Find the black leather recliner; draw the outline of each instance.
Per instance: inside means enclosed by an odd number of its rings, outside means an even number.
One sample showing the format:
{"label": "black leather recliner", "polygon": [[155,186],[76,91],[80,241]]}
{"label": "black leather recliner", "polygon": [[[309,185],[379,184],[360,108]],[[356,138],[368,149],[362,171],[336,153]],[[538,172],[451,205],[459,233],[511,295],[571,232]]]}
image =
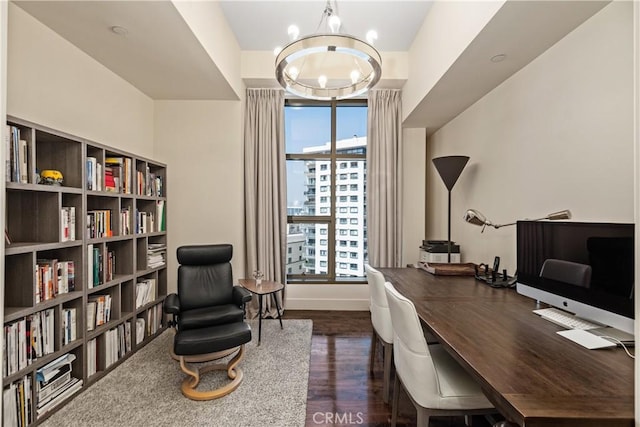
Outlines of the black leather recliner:
{"label": "black leather recliner", "polygon": [[[177,250],[177,258],[180,265],[178,269],[177,294],[169,294],[164,301],[164,311],[174,317],[171,324],[176,330],[172,354],[174,358],[178,359],[182,370],[189,375],[182,383],[182,392],[186,397],[196,400],[207,400],[221,397],[236,389],[242,380],[242,370],[236,367],[244,355],[244,345],[251,340],[251,329],[244,319],[244,306],[252,297],[251,293],[242,287],[233,285],[231,261],[233,249],[231,244],[181,246]],[[231,382],[221,388],[210,391],[195,391],[201,374],[215,369],[226,369]],[[200,369],[191,370],[186,366],[185,362],[203,362],[227,356],[237,350],[237,354],[226,364],[212,364]]]}
{"label": "black leather recliner", "polygon": [[182,246],[177,249],[177,258],[180,265],[178,269],[178,293],[167,295],[164,305],[165,312],[172,314],[177,322],[178,331],[235,322],[244,320],[244,304],[251,300],[252,296],[250,292],[241,287],[233,285],[231,260],[233,249],[231,244],[218,244],[216,245],[202,245]]}

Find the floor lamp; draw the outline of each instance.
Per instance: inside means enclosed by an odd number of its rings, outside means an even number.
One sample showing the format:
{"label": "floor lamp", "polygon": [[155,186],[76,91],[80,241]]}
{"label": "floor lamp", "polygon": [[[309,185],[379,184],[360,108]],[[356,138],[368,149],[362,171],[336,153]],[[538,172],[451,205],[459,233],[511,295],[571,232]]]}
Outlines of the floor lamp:
{"label": "floor lamp", "polygon": [[467,156],[446,156],[432,159],[433,164],[434,164],[448,191],[448,232],[447,236],[448,260],[449,264],[451,261],[451,191],[458,179],[462,171],[470,158]]}

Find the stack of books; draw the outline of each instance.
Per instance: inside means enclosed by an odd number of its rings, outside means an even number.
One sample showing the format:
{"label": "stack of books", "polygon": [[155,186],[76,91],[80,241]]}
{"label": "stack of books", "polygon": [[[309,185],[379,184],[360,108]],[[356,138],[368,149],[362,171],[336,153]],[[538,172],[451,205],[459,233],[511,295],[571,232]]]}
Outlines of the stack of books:
{"label": "stack of books", "polygon": [[107,323],[110,321],[111,309],[111,304],[112,300],[111,296],[107,294],[108,295],[93,295],[88,297],[87,310],[87,331],[92,331],[97,327]]}
{"label": "stack of books", "polygon": [[60,261],[56,259],[38,259],[36,266],[36,281],[34,291],[36,302],[37,303],[55,298],[57,295],[75,291],[75,268],[74,261]]}
{"label": "stack of books", "polygon": [[28,162],[29,156],[27,139],[21,138],[20,129],[15,126],[11,126],[7,125],[5,137],[6,153],[6,181],[11,182],[28,183]]}
{"label": "stack of books", "polygon": [[9,387],[4,389],[3,394],[3,403],[4,405],[3,420],[3,426],[15,426],[22,427],[27,426],[34,421],[32,411],[31,375],[27,375],[20,379],[10,384]]}
{"label": "stack of books", "polygon": [[136,308],[139,308],[151,302],[155,299],[156,279],[147,279],[141,281],[136,284]]}
{"label": "stack of books", "polygon": [[76,392],[81,389],[83,381],[72,376],[72,363],[76,358],[74,354],[67,353],[44,366],[36,371],[37,416],[41,416],[61,403]]}
{"label": "stack of books", "polygon": [[149,243],[147,251],[147,268],[155,268],[160,267],[165,265],[166,247],[165,243]]}

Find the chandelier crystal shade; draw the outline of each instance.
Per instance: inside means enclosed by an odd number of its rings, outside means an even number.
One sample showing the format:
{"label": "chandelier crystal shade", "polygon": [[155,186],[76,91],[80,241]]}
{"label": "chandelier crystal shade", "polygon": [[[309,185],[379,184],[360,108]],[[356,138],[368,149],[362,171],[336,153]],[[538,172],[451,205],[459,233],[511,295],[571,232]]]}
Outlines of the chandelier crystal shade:
{"label": "chandelier crystal shade", "polygon": [[378,37],[374,30],[367,34],[367,42],[350,35],[339,33],[341,23],[330,1],[327,2],[319,28],[324,24],[329,30],[298,38],[299,30],[293,25],[289,27],[288,32],[291,42],[282,49],[276,49],[275,74],[279,84],[289,92],[300,97],[319,100],[336,100],[349,98],[361,95],[377,84],[381,76],[381,56],[371,43]]}

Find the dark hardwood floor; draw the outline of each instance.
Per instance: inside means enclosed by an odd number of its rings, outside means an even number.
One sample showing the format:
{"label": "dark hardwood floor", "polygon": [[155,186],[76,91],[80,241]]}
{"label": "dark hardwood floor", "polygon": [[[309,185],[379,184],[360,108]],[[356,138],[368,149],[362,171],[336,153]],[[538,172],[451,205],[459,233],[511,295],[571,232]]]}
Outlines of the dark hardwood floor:
{"label": "dark hardwood floor", "polygon": [[[391,407],[382,400],[382,346],[377,346],[375,368],[372,376],[369,369],[372,329],[369,311],[304,311],[286,310],[283,319],[313,319],[313,330],[307,403],[306,426],[390,426]],[[401,393],[400,400],[398,426],[407,427],[416,425],[416,412],[405,393]],[[460,417],[440,418],[433,417],[429,427],[464,427],[464,419]],[[474,419],[473,427],[485,427],[491,425],[483,419]]]}

